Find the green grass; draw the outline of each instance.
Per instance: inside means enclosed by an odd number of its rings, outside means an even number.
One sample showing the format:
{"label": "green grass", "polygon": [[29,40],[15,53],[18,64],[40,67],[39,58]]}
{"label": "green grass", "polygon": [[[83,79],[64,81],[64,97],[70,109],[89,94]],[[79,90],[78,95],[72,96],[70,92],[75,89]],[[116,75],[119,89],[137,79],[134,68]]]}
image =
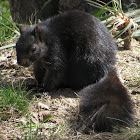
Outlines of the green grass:
{"label": "green grass", "polygon": [[51,116],[42,122],[39,121],[39,119],[37,124],[33,123],[31,117],[30,119],[30,114],[27,114],[26,119],[26,121],[29,123],[24,124],[24,125],[19,123],[19,126],[23,134],[25,140],[37,140],[42,138],[46,136],[42,134],[40,135],[41,132],[43,127],[43,124],[49,120],[52,116]]}
{"label": "green grass", "polygon": [[11,86],[5,87],[0,86],[0,119],[2,120],[6,120],[13,116],[15,117],[16,115],[20,116],[18,115],[24,114],[28,112],[29,102],[30,101],[28,97],[28,93],[19,87],[15,89]]}
{"label": "green grass", "polygon": [[12,20],[11,14],[10,12],[10,8],[9,4],[7,0],[3,0],[5,1],[0,2],[0,46],[1,46],[6,42],[8,43],[10,41],[14,38],[18,36],[19,36],[19,30],[17,26]]}

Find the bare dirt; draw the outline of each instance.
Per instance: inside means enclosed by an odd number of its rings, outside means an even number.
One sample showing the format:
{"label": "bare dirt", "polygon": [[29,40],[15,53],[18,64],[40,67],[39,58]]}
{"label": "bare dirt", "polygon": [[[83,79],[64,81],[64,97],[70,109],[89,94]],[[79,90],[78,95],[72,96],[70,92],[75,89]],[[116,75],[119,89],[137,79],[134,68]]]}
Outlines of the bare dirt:
{"label": "bare dirt", "polygon": [[[117,140],[121,139],[124,140],[124,136],[114,133],[115,134],[109,133],[102,133],[98,134],[94,133],[90,135],[85,135],[78,132],[74,129],[76,125],[77,114],[78,106],[78,98],[77,94],[69,89],[64,89],[66,90],[61,90],[56,93],[57,97],[50,96],[46,93],[34,92],[30,90],[30,94],[35,95],[30,104],[29,113],[24,116],[16,117],[14,115],[6,120],[0,120],[0,139],[4,140],[21,139],[25,139],[27,135],[27,139],[75,139],[84,139],[108,140],[110,139]],[[133,50],[121,50],[123,45],[120,45],[117,55],[117,63],[116,65],[121,78],[124,84],[127,88],[132,99],[135,103],[136,114],[135,117],[135,127],[140,126],[140,42],[133,40],[132,44],[133,46]],[[26,86],[27,83],[32,85],[36,84],[32,70],[32,67],[28,68],[25,68],[17,65],[16,60],[16,54],[15,49],[11,48],[0,51],[0,81],[1,85],[5,86],[9,85],[16,86],[21,85]],[[130,132],[128,139],[131,139],[130,134],[136,132]],[[49,117],[48,121],[43,122]],[[134,140],[139,139],[137,136]],[[129,131],[129,128],[126,129]]]}

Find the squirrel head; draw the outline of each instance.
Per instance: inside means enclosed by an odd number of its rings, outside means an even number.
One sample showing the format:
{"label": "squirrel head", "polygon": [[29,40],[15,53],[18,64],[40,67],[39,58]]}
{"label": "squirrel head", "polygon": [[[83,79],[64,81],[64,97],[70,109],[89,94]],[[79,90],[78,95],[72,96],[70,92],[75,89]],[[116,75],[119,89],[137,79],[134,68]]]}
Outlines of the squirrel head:
{"label": "squirrel head", "polygon": [[26,67],[30,66],[32,63],[38,59],[44,54],[43,51],[46,51],[47,47],[46,48],[46,43],[44,38],[45,34],[44,36],[44,31],[41,26],[37,25],[33,27],[30,27],[25,25],[21,25],[19,29],[20,29],[20,34],[21,34],[19,39],[16,44],[16,48],[17,58],[18,64]]}

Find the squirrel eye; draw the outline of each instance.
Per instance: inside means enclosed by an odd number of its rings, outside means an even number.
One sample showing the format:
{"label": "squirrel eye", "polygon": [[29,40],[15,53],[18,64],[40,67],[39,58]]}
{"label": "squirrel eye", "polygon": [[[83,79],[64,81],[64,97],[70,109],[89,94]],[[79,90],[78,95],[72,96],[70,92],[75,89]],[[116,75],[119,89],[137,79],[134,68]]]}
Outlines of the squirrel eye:
{"label": "squirrel eye", "polygon": [[32,48],[32,52],[36,51],[36,46],[33,46]]}

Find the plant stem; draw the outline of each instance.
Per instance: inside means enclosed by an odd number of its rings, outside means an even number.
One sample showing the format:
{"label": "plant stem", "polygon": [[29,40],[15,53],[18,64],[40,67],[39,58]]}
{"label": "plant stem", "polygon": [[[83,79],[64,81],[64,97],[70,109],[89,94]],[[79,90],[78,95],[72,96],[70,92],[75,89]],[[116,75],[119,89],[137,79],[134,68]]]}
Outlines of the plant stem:
{"label": "plant stem", "polygon": [[14,47],[17,45],[15,44],[11,44],[9,45],[8,45],[0,47],[0,51],[1,50],[9,48]]}

